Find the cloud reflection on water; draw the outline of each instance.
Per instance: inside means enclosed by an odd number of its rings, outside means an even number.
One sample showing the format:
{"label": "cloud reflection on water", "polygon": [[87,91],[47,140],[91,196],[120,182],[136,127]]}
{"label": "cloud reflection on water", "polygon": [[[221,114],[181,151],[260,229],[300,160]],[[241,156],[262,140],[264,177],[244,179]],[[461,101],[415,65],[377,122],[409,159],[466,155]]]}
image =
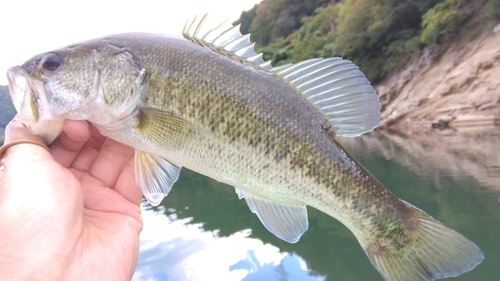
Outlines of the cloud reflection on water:
{"label": "cloud reflection on water", "polygon": [[150,207],[143,204],[142,209],[144,228],[140,236],[140,251],[138,264],[132,280],[137,281],[170,280],[243,280],[247,281],[260,280],[326,280],[324,276],[315,276],[308,267],[304,259],[294,253],[280,252],[278,248],[254,238],[249,238],[252,230],[246,229],[235,233],[227,237],[220,237],[218,231],[204,231],[202,223],[192,223],[192,218],[178,219],[176,215],[165,216],[164,207],[160,206],[154,210]]}

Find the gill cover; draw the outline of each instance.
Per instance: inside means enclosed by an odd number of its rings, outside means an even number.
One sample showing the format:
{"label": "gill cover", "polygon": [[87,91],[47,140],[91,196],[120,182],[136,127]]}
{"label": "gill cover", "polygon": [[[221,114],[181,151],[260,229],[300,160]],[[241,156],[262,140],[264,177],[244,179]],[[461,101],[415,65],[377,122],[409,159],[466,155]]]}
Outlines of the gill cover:
{"label": "gill cover", "polygon": [[102,50],[93,49],[93,59],[98,71],[98,75],[99,95],[98,100],[100,100],[106,108],[114,117],[119,119],[124,118],[131,114],[137,106],[140,100],[144,84],[146,71],[141,66],[137,58],[130,52],[126,49],[107,44]]}

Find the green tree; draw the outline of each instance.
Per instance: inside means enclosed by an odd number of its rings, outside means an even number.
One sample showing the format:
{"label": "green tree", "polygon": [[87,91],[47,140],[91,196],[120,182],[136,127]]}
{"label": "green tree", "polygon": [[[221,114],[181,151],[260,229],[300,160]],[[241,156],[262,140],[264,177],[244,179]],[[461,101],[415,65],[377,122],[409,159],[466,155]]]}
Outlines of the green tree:
{"label": "green tree", "polygon": [[329,0],[264,0],[257,6],[256,15],[250,26],[249,30],[253,36],[253,40],[261,47],[274,43],[279,38],[285,38],[301,26],[301,19],[306,16],[311,15],[317,7],[323,6],[329,3]]}
{"label": "green tree", "polygon": [[500,0],[489,0],[487,2],[482,9],[481,14],[482,14],[484,19],[489,20],[496,20],[500,19]]}
{"label": "green tree", "polygon": [[252,22],[256,16],[257,5],[254,5],[250,10],[242,12],[239,19],[237,21],[233,22],[233,25],[241,24],[240,29],[241,33],[244,34],[248,34],[250,31],[250,26]]}
{"label": "green tree", "polygon": [[445,0],[428,10],[422,17],[422,26],[423,28],[421,37],[421,41],[425,43],[436,42],[438,41],[438,37],[448,34],[454,30],[463,17],[460,11],[460,5],[462,4],[462,0]]}
{"label": "green tree", "polygon": [[242,23],[251,21],[249,29],[252,34],[252,40],[256,42],[259,51],[264,53],[264,58],[272,60],[274,65],[293,62],[315,57],[341,56],[356,63],[372,82],[376,83],[384,78],[386,74],[404,65],[412,59],[418,57],[420,50],[427,46],[451,41],[461,30],[469,20],[475,17],[480,26],[485,26],[482,19],[493,19],[500,18],[500,0],[479,0],[475,1],[453,0],[329,0],[265,0],[255,7],[255,15],[242,15]]}
{"label": "green tree", "polygon": [[298,31],[295,37],[290,41],[293,46],[293,58],[298,61],[314,57],[329,57],[337,55],[335,44],[333,43],[335,39],[336,14],[334,5],[329,5],[329,6],[317,9],[315,16],[305,17],[303,20],[303,25]]}

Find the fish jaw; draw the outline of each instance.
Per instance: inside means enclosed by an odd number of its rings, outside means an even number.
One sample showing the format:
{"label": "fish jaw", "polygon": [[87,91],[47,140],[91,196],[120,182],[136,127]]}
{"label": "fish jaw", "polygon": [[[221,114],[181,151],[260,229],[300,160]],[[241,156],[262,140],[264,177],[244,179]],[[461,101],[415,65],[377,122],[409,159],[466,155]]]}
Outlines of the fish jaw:
{"label": "fish jaw", "polygon": [[7,75],[10,95],[17,112],[16,119],[25,124],[32,133],[39,136],[48,144],[52,143],[55,139],[62,131],[65,119],[52,113],[44,85],[41,81],[34,79],[20,66],[16,66],[9,69]]}
{"label": "fish jaw", "polygon": [[116,130],[134,116],[143,91],[145,87],[145,71],[134,56],[125,49],[109,44],[104,40],[99,40],[89,45],[81,44],[37,55],[26,62],[21,66],[12,67],[8,72],[9,87],[12,99],[18,113],[18,119],[26,125],[32,133],[41,136],[48,145],[61,133],[65,119],[78,120],[86,120],[98,126]]}

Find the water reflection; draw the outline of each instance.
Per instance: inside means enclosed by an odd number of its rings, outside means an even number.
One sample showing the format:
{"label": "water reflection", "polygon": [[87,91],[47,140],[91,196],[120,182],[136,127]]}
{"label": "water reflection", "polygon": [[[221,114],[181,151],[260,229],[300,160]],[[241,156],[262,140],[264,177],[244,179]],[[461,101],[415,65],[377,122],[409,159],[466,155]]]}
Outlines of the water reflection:
{"label": "water reflection", "polygon": [[[144,213],[145,227],[141,237],[140,259],[134,280],[366,280],[382,280],[369,261],[353,235],[342,225],[330,217],[312,208],[308,208],[310,227],[297,244],[289,244],[277,238],[265,229],[255,215],[250,212],[244,201],[238,200],[233,188],[187,170],[183,168],[180,179],[159,208],[145,208]],[[454,134],[439,132],[408,136],[400,133],[384,132],[374,132],[365,136],[341,141],[360,161],[371,172],[393,193],[417,206],[474,241],[485,253],[486,258],[476,269],[452,280],[496,280],[500,274],[498,263],[500,259],[500,195],[498,167],[499,162],[500,140],[498,131],[491,130],[477,133]]]}
{"label": "water reflection", "polygon": [[439,178],[444,175],[459,178],[466,176],[471,176],[484,186],[500,191],[500,130],[495,127],[474,127],[466,130],[456,131],[451,129],[445,130],[435,130],[424,132],[408,134],[392,131],[375,131],[358,138],[341,138],[340,142],[360,160],[372,157],[374,153],[381,154],[385,159],[393,161],[410,168],[419,175],[434,178],[437,189],[441,186]]}
{"label": "water reflection", "polygon": [[140,241],[140,255],[137,268],[133,278],[134,281],[145,280],[270,280],[325,280],[325,276],[314,276],[303,258],[293,253],[281,252],[276,246],[265,244],[260,239],[250,238],[251,230],[247,229],[235,233],[226,237],[221,237],[218,231],[208,231],[203,229],[203,223],[194,223],[192,218],[179,219],[175,214],[175,210],[170,210],[171,215],[165,217],[165,209],[162,205],[156,210],[143,204],[144,229],[141,234]]}
{"label": "water reflection", "polygon": [[[297,244],[289,244],[277,238],[266,230],[255,215],[250,212],[244,201],[238,200],[233,188],[184,169],[180,178],[169,195],[158,208],[143,206],[144,228],[141,237],[139,262],[133,280],[348,280],[383,280],[372,266],[353,235],[342,225],[330,217],[312,208],[308,208],[310,225],[308,230]],[[500,131],[496,128],[485,128],[466,132],[432,131],[426,134],[407,134],[399,132],[377,131],[357,138],[341,139],[341,143],[376,177],[393,193],[417,206],[474,241],[485,253],[485,260],[473,271],[451,280],[497,280],[500,275],[500,185]]]}

